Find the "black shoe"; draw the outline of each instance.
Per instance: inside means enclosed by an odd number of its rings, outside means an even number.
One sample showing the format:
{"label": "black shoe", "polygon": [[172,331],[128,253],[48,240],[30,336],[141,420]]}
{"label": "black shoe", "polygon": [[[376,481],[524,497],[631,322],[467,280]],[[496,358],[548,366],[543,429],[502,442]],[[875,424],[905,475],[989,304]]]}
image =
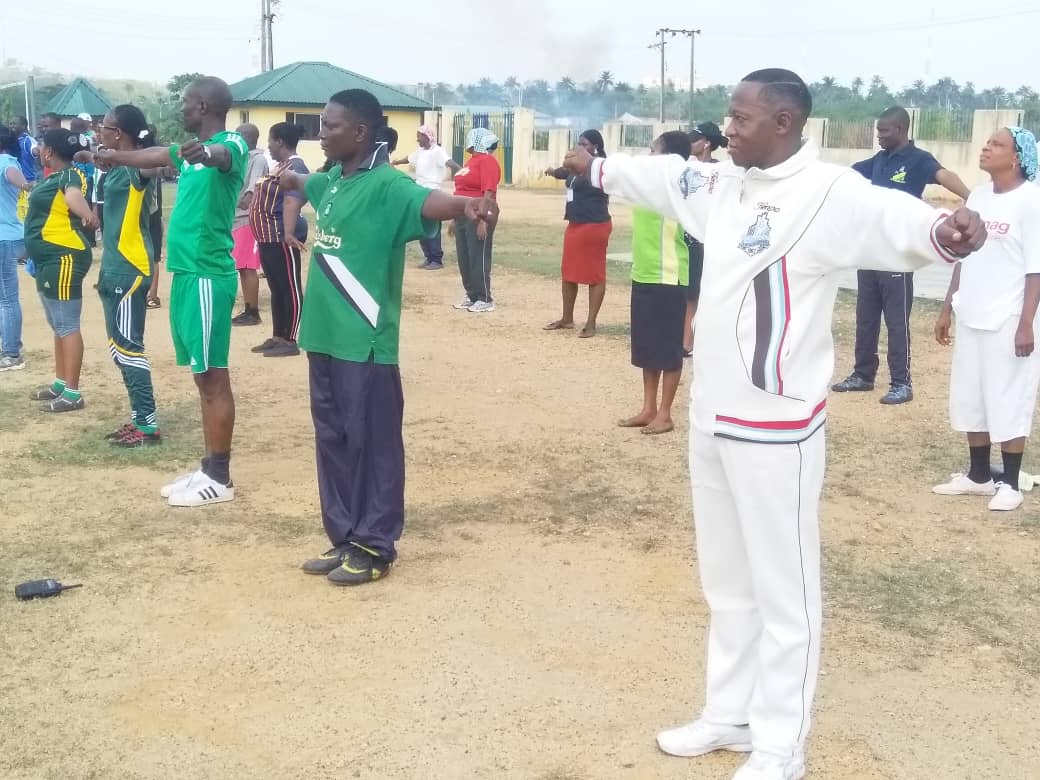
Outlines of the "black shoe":
{"label": "black shoe", "polygon": [[327,578],[332,584],[344,586],[365,584],[383,578],[389,574],[393,562],[384,559],[371,550],[352,543],[345,552],[339,566],[328,573]]}
{"label": "black shoe", "polygon": [[429,262],[420,267],[424,270],[442,270],[444,266],[442,262]]}
{"label": "black shoe", "polygon": [[852,374],[847,378],[836,384],[831,387],[831,391],[838,392],[872,391],[875,383],[866,381],[856,374]]}
{"label": "black shoe", "polygon": [[280,342],[273,338],[269,338],[260,344],[250,349],[252,353],[263,353],[270,349]]}
{"label": "black shoe", "polygon": [[343,544],[329,550],[319,557],[305,561],[301,568],[305,573],[317,575],[326,575],[331,571],[339,567],[350,545],[348,544]]}
{"label": "black shoe", "polygon": [[262,323],[258,310],[247,309],[231,319],[234,326],[254,326]]}
{"label": "black shoe", "polygon": [[263,352],[263,357],[283,357],[296,356],[300,354],[300,350],[298,346],[295,342],[283,341],[279,341]]}
{"label": "black shoe", "polygon": [[911,386],[899,384],[892,384],[887,394],[880,399],[880,404],[891,405],[896,405],[906,403],[913,400],[913,394]]}

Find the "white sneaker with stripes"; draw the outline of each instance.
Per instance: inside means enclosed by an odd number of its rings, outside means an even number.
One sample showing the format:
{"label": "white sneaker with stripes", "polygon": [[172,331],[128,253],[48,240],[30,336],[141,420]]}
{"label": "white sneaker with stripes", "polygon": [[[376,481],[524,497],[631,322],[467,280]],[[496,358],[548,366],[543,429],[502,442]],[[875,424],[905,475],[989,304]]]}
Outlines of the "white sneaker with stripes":
{"label": "white sneaker with stripes", "polygon": [[201,470],[189,476],[188,480],[176,486],[171,492],[168,498],[169,506],[186,507],[195,507],[226,502],[234,500],[235,490],[233,485],[224,485],[212,479]]}
{"label": "white sneaker with stripes", "polygon": [[180,476],[171,482],[163,486],[160,491],[160,496],[168,500],[172,493],[178,490],[190,481],[196,474],[202,472],[191,472]]}

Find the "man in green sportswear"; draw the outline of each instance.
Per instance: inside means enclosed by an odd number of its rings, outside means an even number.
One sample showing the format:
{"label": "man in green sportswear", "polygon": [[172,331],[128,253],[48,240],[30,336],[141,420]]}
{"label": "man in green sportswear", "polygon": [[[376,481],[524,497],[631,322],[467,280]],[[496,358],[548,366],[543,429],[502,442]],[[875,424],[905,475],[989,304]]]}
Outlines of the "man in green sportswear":
{"label": "man in green sportswear", "polygon": [[236,409],[229,379],[228,364],[232,311],[237,291],[237,276],[232,257],[232,221],[245,170],[248,148],[242,136],[224,129],[233,98],[226,83],[217,78],[203,77],[190,84],[183,96],[183,126],[197,138],[183,144],[132,151],[103,150],[97,157],[105,165],[126,165],[144,169],[173,165],[179,172],[178,198],[170,219],[167,243],[168,266],[173,276],[170,295],[170,323],[178,365],[190,366],[200,395],[205,452],[200,469],[165,486],[160,493],[173,506],[200,506],[233,500],[234,488],[230,475],[230,454]]}

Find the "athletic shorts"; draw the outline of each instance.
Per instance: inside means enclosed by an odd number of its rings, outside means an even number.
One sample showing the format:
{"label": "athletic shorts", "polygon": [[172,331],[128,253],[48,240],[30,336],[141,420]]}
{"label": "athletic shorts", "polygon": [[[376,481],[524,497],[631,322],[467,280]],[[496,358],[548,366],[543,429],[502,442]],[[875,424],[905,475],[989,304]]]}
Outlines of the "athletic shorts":
{"label": "athletic shorts", "polygon": [[227,368],[231,333],[231,319],[238,286],[236,277],[207,277],[178,272],[172,276],[169,305],[171,332],[178,366],[190,366],[193,373],[203,373],[212,368]]}
{"label": "athletic shorts", "polygon": [[1019,319],[1017,315],[1008,319],[999,331],[984,331],[957,324],[952,358],[950,388],[950,416],[952,428],[959,432],[989,432],[991,440],[999,443],[1030,435],[1040,376],[1040,352],[1035,351],[1028,357],[1016,357],[1014,341]]}
{"label": "athletic shorts", "polygon": [[677,371],[683,368],[683,332],[685,317],[687,292],[685,286],[632,282],[631,295],[631,362],[635,367],[658,371]]}
{"label": "athletic shorts", "polygon": [[33,257],[37,290],[46,297],[63,301],[77,300],[82,298],[82,282],[92,264],[92,255],[89,249],[79,250],[67,249],[60,253],[37,255]]}
{"label": "athletic shorts", "polygon": [[236,270],[245,270],[249,269],[256,270],[260,268],[260,263],[258,245],[250,224],[232,230],[233,245],[232,256],[235,262]]}

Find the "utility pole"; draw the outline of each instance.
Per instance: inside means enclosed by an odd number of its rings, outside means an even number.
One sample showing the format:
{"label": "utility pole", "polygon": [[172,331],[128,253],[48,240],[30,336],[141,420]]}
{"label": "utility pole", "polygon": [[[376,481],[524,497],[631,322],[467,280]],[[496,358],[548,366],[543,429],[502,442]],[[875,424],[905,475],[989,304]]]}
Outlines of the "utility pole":
{"label": "utility pole", "polygon": [[660,50],[660,113],[659,120],[662,124],[665,120],[665,86],[666,70],[665,51],[666,43],[664,35],[669,31],[660,28],[657,32],[660,41],[647,47],[652,49],[656,48]]}
{"label": "utility pole", "polygon": [[273,21],[274,17],[273,8],[280,0],[261,0],[261,72],[268,72],[273,70]]}
{"label": "utility pole", "polygon": [[662,35],[663,42],[663,33],[670,33],[672,37],[679,35],[684,35],[690,38],[691,46],[690,54],[689,115],[689,121],[692,126],[694,119],[695,72],[695,46],[696,36],[701,34],[701,29],[676,29],[666,28],[659,31]]}

